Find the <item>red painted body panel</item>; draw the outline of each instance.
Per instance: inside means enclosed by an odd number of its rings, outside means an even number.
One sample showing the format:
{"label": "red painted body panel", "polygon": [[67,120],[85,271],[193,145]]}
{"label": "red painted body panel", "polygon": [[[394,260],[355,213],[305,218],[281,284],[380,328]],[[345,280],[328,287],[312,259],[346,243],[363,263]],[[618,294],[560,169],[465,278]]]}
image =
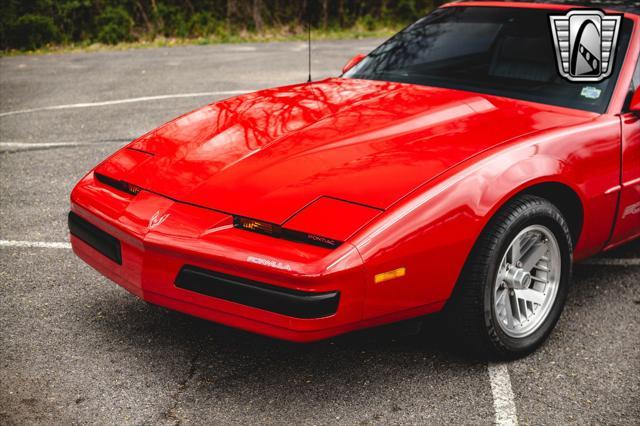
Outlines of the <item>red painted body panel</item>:
{"label": "red painted body panel", "polygon": [[640,236],[640,117],[636,114],[630,113],[622,116],[622,147],[623,151],[622,160],[622,179],[620,195],[620,206],[616,223],[613,237],[609,244],[614,245],[623,243],[633,238]]}
{"label": "red painted body panel", "polygon": [[[640,226],[633,206],[640,201],[640,128],[636,115],[620,115],[640,49],[636,16],[628,15],[636,24],[628,53],[608,113],[603,115],[468,92],[395,83],[335,78],[313,83],[266,90],[212,104],[185,115],[136,140],[99,165],[94,171],[143,188],[137,195],[126,194],[97,181],[91,171],[71,193],[72,210],[122,242],[122,265],[117,265],[74,236],[70,239],[77,255],[113,281],[150,302],[215,321],[280,338],[299,341],[311,341],[368,326],[414,317],[441,309],[451,293],[470,250],[492,215],[515,194],[541,183],[558,183],[575,192],[583,207],[583,226],[574,254],[578,260],[637,236]],[[179,270],[187,264],[287,289],[309,292],[340,291],[340,303],[336,314],[320,319],[299,319],[195,293],[173,285]],[[233,214],[274,223],[288,228],[345,242],[333,250],[233,228]],[[375,285],[374,275],[405,266],[406,276]],[[512,7],[547,7],[551,6],[485,2],[477,5]],[[277,262],[278,268],[249,261],[256,258]]]}
{"label": "red painted body panel", "polygon": [[[512,138],[553,127],[589,121],[594,114],[450,90],[394,83],[346,79],[330,79],[310,85],[306,84],[262,91],[211,105],[184,116],[135,142],[130,146],[156,154],[117,178],[125,175],[128,182],[184,202],[280,224],[302,207],[323,196],[336,198],[384,209],[426,181],[474,155]],[[295,117],[295,126],[289,123],[289,110]],[[236,111],[227,117],[226,110]],[[110,166],[106,162],[98,171]]]}
{"label": "red painted body panel", "polygon": [[376,209],[362,205],[350,203],[344,201],[326,197],[322,197],[307,206],[298,213],[295,214],[282,225],[287,228],[298,231],[315,234],[340,241],[345,241],[355,232],[382,213],[382,210]]}

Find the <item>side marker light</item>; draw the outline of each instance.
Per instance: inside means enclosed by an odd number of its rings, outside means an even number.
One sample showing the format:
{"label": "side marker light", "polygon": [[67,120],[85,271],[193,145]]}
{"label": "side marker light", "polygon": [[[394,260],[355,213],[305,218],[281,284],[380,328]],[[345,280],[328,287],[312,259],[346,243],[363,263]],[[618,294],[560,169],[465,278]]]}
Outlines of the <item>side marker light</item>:
{"label": "side marker light", "polygon": [[374,280],[376,284],[377,284],[398,278],[402,277],[406,275],[406,267],[402,267],[393,270],[375,275]]}

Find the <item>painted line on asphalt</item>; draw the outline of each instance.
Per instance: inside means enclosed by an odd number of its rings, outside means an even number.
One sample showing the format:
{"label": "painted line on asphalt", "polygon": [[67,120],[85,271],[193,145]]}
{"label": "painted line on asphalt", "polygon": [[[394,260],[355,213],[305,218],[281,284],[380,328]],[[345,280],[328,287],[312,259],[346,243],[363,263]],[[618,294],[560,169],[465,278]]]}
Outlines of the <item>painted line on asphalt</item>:
{"label": "painted line on asphalt", "polygon": [[0,240],[0,247],[7,247],[30,248],[38,248],[61,249],[71,249],[71,244],[67,242],[46,242],[26,241],[4,240]]}
{"label": "painted line on asphalt", "polygon": [[29,150],[38,149],[59,148],[70,147],[87,146],[99,144],[126,144],[135,138],[130,139],[122,140],[108,140],[88,142],[86,141],[81,142],[79,141],[75,142],[71,141],[67,142],[36,142],[32,143],[26,142],[0,142],[0,151],[6,151]]}
{"label": "painted line on asphalt", "polygon": [[57,105],[45,107],[41,107],[3,112],[0,113],[0,117],[21,114],[44,111],[83,108],[97,107],[132,103],[181,98],[188,98],[214,96],[239,95],[251,92],[253,90],[233,90],[231,91],[222,91],[206,92],[188,93],[174,94],[153,96],[130,98],[106,101]]}
{"label": "painted line on asphalt", "polygon": [[580,265],[601,266],[619,266],[623,267],[630,266],[640,266],[640,258],[596,258],[594,259],[589,259],[585,261],[579,263]]}
{"label": "painted line on asphalt", "polygon": [[493,398],[495,415],[494,423],[499,426],[518,426],[517,414],[514,397],[511,385],[511,381],[507,366],[506,364],[488,363],[488,370]]}

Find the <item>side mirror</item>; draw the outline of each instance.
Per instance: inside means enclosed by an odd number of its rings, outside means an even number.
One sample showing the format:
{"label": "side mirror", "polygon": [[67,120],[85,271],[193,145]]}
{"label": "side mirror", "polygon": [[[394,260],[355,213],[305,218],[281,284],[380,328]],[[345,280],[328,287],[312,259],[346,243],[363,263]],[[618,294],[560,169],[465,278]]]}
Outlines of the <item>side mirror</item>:
{"label": "side mirror", "polygon": [[345,73],[356,65],[364,59],[367,55],[363,54],[359,54],[355,56],[350,60],[349,60],[343,68],[342,71],[343,75]]}
{"label": "side mirror", "polygon": [[636,113],[640,113],[640,87],[635,90],[630,106],[630,111]]}

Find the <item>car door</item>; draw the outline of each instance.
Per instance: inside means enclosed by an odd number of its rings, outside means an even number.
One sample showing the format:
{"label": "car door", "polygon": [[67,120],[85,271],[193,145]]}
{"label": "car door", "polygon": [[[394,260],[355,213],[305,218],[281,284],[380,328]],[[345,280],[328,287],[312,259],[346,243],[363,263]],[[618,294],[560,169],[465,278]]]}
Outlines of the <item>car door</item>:
{"label": "car door", "polygon": [[[621,178],[622,186],[618,217],[615,227],[611,244],[617,244],[640,236],[640,113],[623,112],[621,116],[622,138],[622,169]],[[636,67],[630,91],[631,95],[640,85],[640,61]]]}

